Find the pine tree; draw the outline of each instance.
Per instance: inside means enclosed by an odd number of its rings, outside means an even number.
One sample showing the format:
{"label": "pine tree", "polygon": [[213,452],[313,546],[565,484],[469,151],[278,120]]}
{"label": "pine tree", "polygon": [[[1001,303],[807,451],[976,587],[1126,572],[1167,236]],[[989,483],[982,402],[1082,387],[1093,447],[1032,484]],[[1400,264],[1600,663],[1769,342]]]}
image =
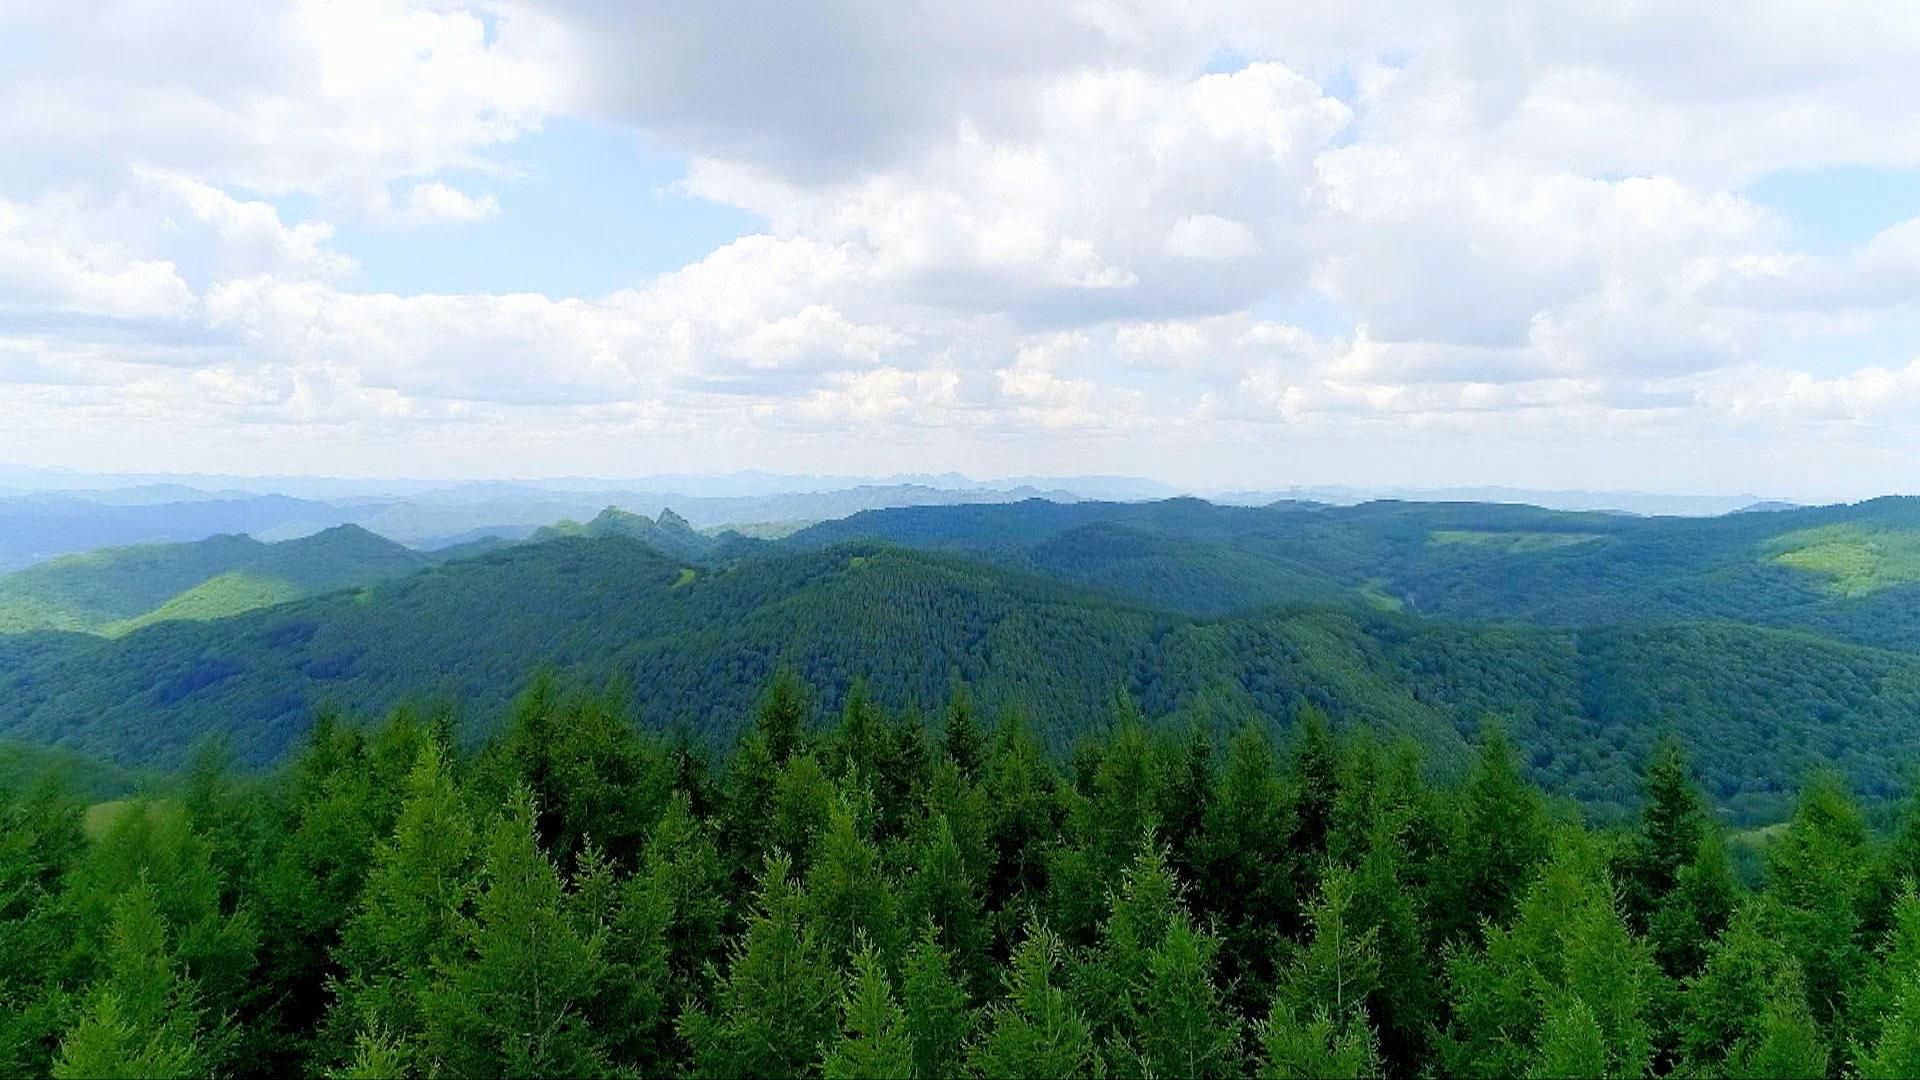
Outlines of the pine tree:
{"label": "pine tree", "polygon": [[800,754],[789,759],[779,775],[773,791],[769,837],[774,850],[785,854],[799,874],[804,875],[811,864],[818,841],[826,827],[836,800],[835,788],[814,756],[810,754]]}
{"label": "pine tree", "polygon": [[114,904],[104,977],[93,987],[81,1020],[63,1040],[51,1074],[57,1078],[128,1077],[186,1077],[205,1074],[210,1064],[201,1040],[201,1012],[194,983],[185,974],[169,943],[169,931],[152,886],[143,880],[122,894]]}
{"label": "pine tree", "polygon": [[1380,1059],[1371,1030],[1362,1022],[1353,1018],[1336,1022],[1325,1009],[1317,1009],[1304,1018],[1278,1002],[1259,1030],[1264,1060],[1259,1074],[1266,1080],[1367,1080],[1382,1075]]}
{"label": "pine tree", "polygon": [[1543,1080],[1564,1080],[1571,1077],[1595,1077],[1639,1074],[1622,1074],[1609,1071],[1609,1057],[1604,1035],[1598,1022],[1584,1000],[1576,996],[1565,998],[1547,1010],[1539,1039],[1539,1050],[1527,1075]]}
{"label": "pine tree", "polygon": [[913,1075],[930,1079],[960,1074],[964,1046],[972,1031],[975,1017],[967,992],[954,975],[954,958],[940,945],[936,929],[927,923],[902,965],[902,1000],[907,1020],[907,1031],[913,1047]]}
{"label": "pine tree", "polygon": [[360,1032],[375,1032],[413,1048],[426,1030],[422,1001],[440,969],[463,953],[466,912],[472,897],[477,844],[474,826],[438,745],[424,745],[407,782],[407,796],[390,839],[379,846],[359,908],[345,928],[336,956],[342,973],[334,986],[335,1004],[329,1019],[336,1059],[344,1059]]}
{"label": "pine tree", "polygon": [[1737,1080],[1819,1080],[1828,1074],[1828,1052],[1808,1008],[1806,995],[1796,969],[1789,965],[1777,980],[1767,1000],[1755,1035],[1736,1044],[1725,1066],[1726,1075]]}
{"label": "pine tree", "polygon": [[1900,1080],[1920,1075],[1920,973],[1907,971],[1902,984],[1880,1017],[1880,1032],[1872,1048],[1857,1053],[1859,1075],[1867,1080]]}
{"label": "pine tree", "polygon": [[560,874],[538,846],[536,815],[531,793],[523,789],[513,799],[489,840],[475,919],[464,928],[469,954],[442,964],[442,974],[423,999],[427,1069],[462,1075],[526,1076],[585,1075],[602,1070],[598,1046],[584,1019],[601,976],[601,937],[585,937],[564,908]]}
{"label": "pine tree", "polygon": [[83,848],[80,803],[66,796],[57,784],[42,783],[27,797],[12,797],[0,788],[0,1075],[45,1075],[70,1002],[58,985],[62,958],[73,938],[71,911],[62,901],[62,883]]}
{"label": "pine tree", "polygon": [[1098,948],[1073,965],[1073,989],[1076,1002],[1097,1038],[1104,1041],[1138,1026],[1137,998],[1148,977],[1151,960],[1173,925],[1184,918],[1176,884],[1166,864],[1164,850],[1149,840],[1143,844],[1116,891],[1109,894],[1110,909],[1101,927]]}
{"label": "pine tree", "polygon": [[1168,779],[1161,787],[1155,814],[1169,850],[1169,861],[1182,880],[1196,881],[1200,872],[1201,846],[1207,808],[1215,786],[1214,749],[1210,721],[1202,714],[1189,720],[1184,740],[1163,743],[1161,755],[1165,760],[1160,769]]}
{"label": "pine tree", "polygon": [[862,1080],[866,1078],[914,1076],[915,1057],[906,1016],[894,998],[880,955],[864,944],[854,955],[852,984],[840,1003],[846,1037],[831,1043],[822,1065],[822,1075],[829,1080]]}
{"label": "pine tree", "polygon": [[1678,885],[1681,871],[1695,859],[1708,828],[1705,807],[1694,786],[1681,747],[1672,736],[1661,740],[1647,769],[1640,827],[1617,859],[1615,876],[1620,886],[1622,910],[1635,930],[1644,934],[1654,916]]}
{"label": "pine tree", "polygon": [[974,1071],[988,1080],[1014,1080],[1031,1077],[1076,1077],[1092,1075],[1096,1065],[1094,1042],[1088,1023],[1072,1008],[1064,991],[1056,985],[1061,948],[1057,939],[1042,927],[1034,925],[1013,955],[1006,978],[1006,997],[990,1010],[985,1034],[970,1055]]}
{"label": "pine tree", "polygon": [[931,924],[940,947],[961,960],[971,986],[984,990],[987,973],[988,930],[979,889],[975,883],[946,815],[938,814],[927,820],[911,861],[912,871],[904,886],[904,901],[901,906],[907,926]]}
{"label": "pine tree", "polygon": [[[1892,923],[1870,976],[1848,990],[1847,1013],[1863,1072],[1871,1066],[1882,1074],[1907,1075],[1920,1068],[1920,1013],[1913,1010],[1920,1002],[1920,895],[1911,879],[1900,886],[1893,904]],[[1905,1073],[1897,1071],[1910,1064]]]}
{"label": "pine tree", "polygon": [[1548,852],[1549,838],[1541,795],[1522,778],[1509,743],[1498,727],[1489,723],[1484,732],[1482,748],[1468,776],[1462,795],[1463,814],[1459,858],[1463,871],[1464,910],[1470,924],[1483,921],[1502,924],[1510,918],[1533,871]]}
{"label": "pine tree", "polygon": [[1249,723],[1232,739],[1215,797],[1208,804],[1200,845],[1199,916],[1217,920],[1223,939],[1221,981],[1234,989],[1236,1010],[1246,1013],[1266,1006],[1271,993],[1281,932],[1298,906],[1293,891],[1292,854],[1286,847],[1289,811],[1276,774],[1272,746],[1263,729]]}
{"label": "pine tree", "polygon": [[651,835],[640,874],[648,882],[647,887],[665,898],[669,914],[665,935],[670,998],[668,1012],[677,1017],[688,998],[703,990],[708,970],[723,958],[723,927],[730,909],[727,890],[729,879],[709,829],[696,819],[687,796],[677,794]]}
{"label": "pine tree", "polygon": [[[1001,716],[983,784],[989,814],[988,831],[994,864],[988,880],[987,905],[991,911],[1008,911],[1021,906],[1015,899],[1037,899],[1045,890],[1046,847],[1056,839],[1054,777],[1021,712],[1012,709]],[[1008,937],[1020,929],[1014,926],[1001,928]]]}
{"label": "pine tree", "polygon": [[1569,829],[1558,838],[1553,859],[1526,892],[1511,928],[1488,927],[1483,951],[1459,945],[1448,959],[1454,1017],[1442,1050],[1451,1071],[1476,1075],[1518,1074],[1532,1067],[1540,1041],[1546,1036],[1549,1005],[1566,1011],[1576,998],[1601,1034],[1606,1075],[1638,1076],[1648,1068],[1654,1040],[1650,1012],[1659,975],[1646,945],[1630,933],[1616,909],[1603,861],[1585,833]]}
{"label": "pine tree", "polygon": [[1288,771],[1292,800],[1290,850],[1294,854],[1297,873],[1296,889],[1300,895],[1310,895],[1318,885],[1313,879],[1322,865],[1334,827],[1334,810],[1340,794],[1340,758],[1323,712],[1313,705],[1302,706],[1295,719],[1295,736]]}
{"label": "pine tree", "polygon": [[880,866],[878,853],[856,830],[853,810],[843,798],[834,802],[817,857],[807,877],[806,893],[810,923],[830,958],[838,965],[850,962],[862,940],[878,950],[881,956],[890,960],[899,956],[899,904]]}
{"label": "pine tree", "polygon": [[1817,1023],[1834,1024],[1847,991],[1862,982],[1868,970],[1868,939],[1860,917],[1865,872],[1870,864],[1865,823],[1838,775],[1821,771],[1810,780],[1785,831],[1768,847],[1766,865],[1768,911],[1775,915],[1771,929],[1796,962],[1804,979],[1806,1000]]}
{"label": "pine tree", "polygon": [[970,694],[963,683],[955,683],[948,703],[942,735],[942,750],[946,758],[969,780],[977,780],[985,763],[987,749],[985,740],[976,718]]}
{"label": "pine tree", "polygon": [[764,870],[754,912],[732,950],[725,979],[715,994],[712,1013],[695,1006],[682,1016],[679,1027],[692,1052],[695,1076],[719,1077],[800,1075],[818,1060],[819,1048],[836,1030],[840,977],[805,916],[806,898],[790,882],[791,864],[776,856]]}
{"label": "pine tree", "polygon": [[1210,978],[1217,943],[1180,918],[1175,921],[1148,959],[1147,970],[1136,994],[1137,1040],[1140,1055],[1150,1075],[1172,1077],[1224,1077],[1238,1075],[1239,1022],[1224,1005]]}
{"label": "pine tree", "polygon": [[1765,926],[1776,919],[1765,911],[1769,901],[1757,897],[1738,909],[1727,930],[1711,950],[1701,973],[1686,985],[1682,999],[1683,1024],[1680,1043],[1686,1059],[1698,1070],[1718,1068],[1735,1045],[1757,1040],[1772,989],[1791,962],[1785,950]]}
{"label": "pine tree", "polygon": [[1698,849],[1690,862],[1678,871],[1675,887],[1653,913],[1647,935],[1661,968],[1672,979],[1696,976],[1705,962],[1712,945],[1725,930],[1739,902],[1741,887],[1735,878],[1719,828],[1703,828]]}
{"label": "pine tree", "polygon": [[1330,866],[1320,876],[1320,892],[1308,909],[1310,937],[1280,978],[1261,1036],[1266,1056],[1264,1071],[1268,1077],[1317,1076],[1374,1076],[1381,1070],[1378,1044],[1363,1003],[1378,986],[1379,968],[1375,930],[1356,931],[1351,922],[1355,880],[1348,869]]}
{"label": "pine tree", "polygon": [[1348,915],[1353,927],[1362,934],[1371,934],[1379,960],[1379,983],[1367,997],[1368,1012],[1377,1024],[1383,1056],[1391,1065],[1410,1071],[1426,1057],[1428,1036],[1438,1023],[1441,992],[1427,944],[1427,933],[1405,875],[1404,853],[1398,833],[1401,810],[1384,810],[1378,820],[1367,850],[1353,874],[1352,899]]}
{"label": "pine tree", "polygon": [[755,731],[764,744],[771,761],[776,768],[784,765],[805,747],[813,709],[810,690],[792,668],[780,667],[755,711]]}

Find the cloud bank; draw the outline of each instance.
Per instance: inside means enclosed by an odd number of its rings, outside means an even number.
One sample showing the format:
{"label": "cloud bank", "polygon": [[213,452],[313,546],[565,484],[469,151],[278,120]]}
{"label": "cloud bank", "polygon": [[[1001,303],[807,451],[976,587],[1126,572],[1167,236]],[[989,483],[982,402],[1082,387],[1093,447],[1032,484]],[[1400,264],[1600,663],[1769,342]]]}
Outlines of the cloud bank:
{"label": "cloud bank", "polygon": [[[1920,443],[1920,218],[1884,220],[1866,241],[1836,251],[1808,241],[1809,222],[1750,193],[1766,177],[1866,169],[1920,172],[1920,17],[1891,5],[1526,5],[1360,3],[1318,11],[1218,0],[1173,13],[1127,4],[715,3],[636,5],[606,1],[212,3],[188,20],[146,3],[29,3],[0,14],[0,143],[0,459],[116,467],[517,475],[748,467],[1137,472],[1225,487],[1315,482],[1440,482],[1761,489],[1814,496],[1909,488]],[[605,126],[682,162],[675,193],[742,211],[759,225],[680,268],[595,295],[384,293],[359,284],[366,259],[406,259],[449,231],[512,228],[518,177],[575,165],[541,157],[539,132],[574,120]]]}

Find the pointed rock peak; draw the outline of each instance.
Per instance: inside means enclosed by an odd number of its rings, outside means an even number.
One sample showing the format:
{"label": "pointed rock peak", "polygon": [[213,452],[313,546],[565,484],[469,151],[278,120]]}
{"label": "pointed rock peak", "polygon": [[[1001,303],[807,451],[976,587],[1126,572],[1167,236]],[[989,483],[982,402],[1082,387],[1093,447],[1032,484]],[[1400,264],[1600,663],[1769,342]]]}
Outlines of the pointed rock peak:
{"label": "pointed rock peak", "polygon": [[663,508],[657,519],[657,524],[662,528],[691,532],[693,530],[689,522],[669,508]]}

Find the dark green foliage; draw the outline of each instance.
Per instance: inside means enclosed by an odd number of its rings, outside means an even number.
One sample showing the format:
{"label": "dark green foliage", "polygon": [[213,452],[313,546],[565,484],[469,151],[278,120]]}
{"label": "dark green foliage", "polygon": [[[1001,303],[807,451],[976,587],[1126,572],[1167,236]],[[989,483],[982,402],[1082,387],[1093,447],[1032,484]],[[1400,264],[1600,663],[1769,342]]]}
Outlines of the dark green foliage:
{"label": "dark green foliage", "polygon": [[586,694],[537,678],[495,740],[463,751],[442,720],[404,711],[370,728],[323,718],[290,763],[270,774],[234,773],[213,750],[142,798],[84,808],[52,786],[0,791],[0,1055],[7,1075],[1272,1076],[1903,1076],[1920,1060],[1920,902],[1905,875],[1913,827],[1878,836],[1835,775],[1814,776],[1764,852],[1765,880],[1751,893],[1732,878],[1723,837],[1673,750],[1656,756],[1641,817],[1629,827],[1590,830],[1530,786],[1496,726],[1464,775],[1426,774],[1413,751],[1302,713],[1283,756],[1261,724],[1243,726],[1216,760],[1210,725],[1154,731],[1119,697],[1112,725],[1064,762],[1048,755],[1016,711],[951,754],[914,713],[862,695],[816,729],[805,684],[786,678],[716,775],[683,743],[639,728],[615,694]]}
{"label": "dark green foliage", "polygon": [[[1522,507],[1397,504],[1229,508],[1176,499],[1166,503],[942,507],[859,516],[778,544],[714,549],[695,573],[663,529],[596,528],[211,622],[166,622],[113,641],[66,633],[0,634],[0,736],[69,746],[129,765],[174,767],[207,734],[224,733],[243,766],[273,764],[293,750],[320,705],[378,714],[419,695],[463,702],[461,743],[482,742],[530,668],[545,664],[572,680],[619,676],[647,725],[687,731],[709,751],[732,747],[775,673],[785,670],[814,686],[812,707],[773,690],[775,764],[794,754],[815,715],[839,715],[860,679],[874,700],[940,702],[962,681],[972,693],[936,746],[914,724],[856,740],[881,819],[875,835],[892,839],[904,825],[901,793],[935,757],[951,757],[968,776],[984,762],[973,722],[1018,704],[1045,751],[1059,754],[1108,721],[1114,689],[1123,688],[1151,728],[1209,724],[1222,736],[1248,714],[1283,720],[1311,706],[1340,732],[1366,727],[1413,740],[1436,770],[1464,768],[1483,718],[1502,717],[1523,776],[1614,821],[1632,815],[1641,800],[1637,775],[1665,734],[1685,745],[1704,796],[1747,824],[1784,818],[1805,769],[1831,763],[1873,804],[1899,797],[1907,787],[1896,763],[1920,751],[1920,630],[1913,582],[1841,598],[1821,573],[1775,561],[1789,537],[1837,527],[1886,536],[1920,528],[1912,503],[1899,501],[1698,521],[1559,514]],[[1191,871],[1183,823],[1165,820],[1175,865]],[[363,534],[345,533],[317,547],[358,550]],[[882,547],[879,539],[940,551]]]}

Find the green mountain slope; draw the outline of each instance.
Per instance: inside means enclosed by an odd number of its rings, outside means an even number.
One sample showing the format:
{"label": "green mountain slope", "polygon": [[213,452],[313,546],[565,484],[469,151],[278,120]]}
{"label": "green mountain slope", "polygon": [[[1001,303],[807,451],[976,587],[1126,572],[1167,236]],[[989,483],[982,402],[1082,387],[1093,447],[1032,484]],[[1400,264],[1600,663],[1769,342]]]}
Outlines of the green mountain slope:
{"label": "green mountain slope", "polygon": [[218,618],[300,597],[402,575],[430,566],[434,559],[348,524],[299,539],[269,545],[244,536],[219,536],[192,543],[115,548],[65,557],[0,578],[0,634],[46,629],[116,635],[163,620]]}
{"label": "green mountain slope", "polygon": [[[928,550],[960,552],[1098,587],[1131,600],[1207,615],[1243,604],[1287,600],[1326,602],[1334,595],[1448,619],[1507,620],[1570,628],[1650,621],[1722,619],[1816,631],[1859,644],[1910,650],[1920,643],[1910,598],[1920,583],[1920,500],[1891,498],[1851,505],[1705,518],[1645,518],[1488,504],[1376,502],[1347,508],[1288,502],[1260,508],[1214,506],[1191,498],[1146,504],[1083,503],[1066,506],[1042,503],[876,511],[802,530],[783,543],[799,549],[856,539],[883,540]],[[1129,535],[1153,556],[1117,555]]]}
{"label": "green mountain slope", "polygon": [[0,637],[0,736],[58,744],[128,763],[175,763],[198,738],[221,732],[247,762],[275,761],[329,704],[364,716],[422,696],[460,701],[469,738],[480,736],[533,669],[544,665],[585,680],[624,679],[649,725],[685,725],[717,743],[732,739],[773,670],[791,664],[836,708],[851,681],[864,676],[884,701],[933,703],[963,679],[987,708],[1022,706],[1056,752],[1110,721],[1113,692],[1123,688],[1154,718],[1202,715],[1225,727],[1253,714],[1283,725],[1301,704],[1319,705],[1338,723],[1414,738],[1438,769],[1456,767],[1477,727],[1490,716],[1507,725],[1535,777],[1605,813],[1633,804],[1636,771],[1660,732],[1672,730],[1691,748],[1715,796],[1744,818],[1768,818],[1811,763],[1837,763],[1874,797],[1900,790],[1899,766],[1920,753],[1920,657],[1735,623],[1637,624],[1591,630],[1454,625],[1361,609],[1288,606],[1198,619],[1120,602],[1092,591],[955,557],[866,544],[690,569],[641,543],[618,538],[562,538],[214,622],[164,622],[113,640],[54,633]]}

